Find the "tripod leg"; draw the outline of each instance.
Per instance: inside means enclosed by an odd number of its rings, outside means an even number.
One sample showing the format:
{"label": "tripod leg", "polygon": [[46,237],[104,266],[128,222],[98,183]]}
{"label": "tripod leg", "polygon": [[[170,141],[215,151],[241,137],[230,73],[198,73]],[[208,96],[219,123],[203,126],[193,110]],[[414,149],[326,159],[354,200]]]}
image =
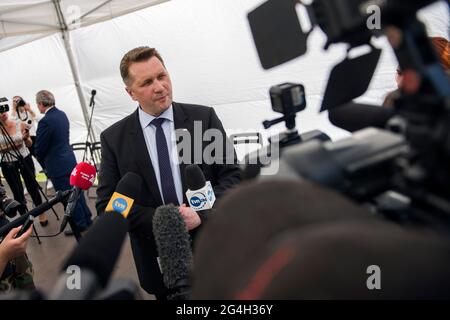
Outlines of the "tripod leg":
{"label": "tripod leg", "polygon": [[[45,200],[48,201],[48,198],[46,194],[36,179],[34,165],[32,161],[33,161],[30,154],[27,158],[19,157],[19,162],[21,166],[22,176],[22,177],[27,179],[26,184],[28,184],[32,187],[35,187]],[[58,221],[59,221],[59,217],[53,207],[51,209],[55,216],[57,220]],[[37,205],[36,202],[35,205]],[[31,191],[30,189],[29,192]]]}
{"label": "tripod leg", "polygon": [[39,236],[37,232],[37,230],[33,222],[33,230],[38,241],[38,244],[41,245],[41,241]]}

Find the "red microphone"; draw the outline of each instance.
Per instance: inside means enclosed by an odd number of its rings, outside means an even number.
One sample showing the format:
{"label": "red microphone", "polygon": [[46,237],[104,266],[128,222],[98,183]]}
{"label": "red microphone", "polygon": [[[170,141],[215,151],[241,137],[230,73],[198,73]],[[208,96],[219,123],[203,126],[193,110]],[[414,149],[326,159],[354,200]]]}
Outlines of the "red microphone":
{"label": "red microphone", "polygon": [[71,217],[73,212],[76,206],[78,200],[81,195],[83,190],[89,189],[93,184],[95,180],[96,176],[96,171],[95,167],[90,164],[85,162],[81,162],[73,169],[70,178],[70,185],[73,186],[72,191],[67,204],[62,223],[61,222],[60,232],[63,232],[68,222],[70,224],[75,236],[78,241],[79,235],[73,222],[72,224]]}
{"label": "red microphone", "polygon": [[93,184],[95,180],[96,176],[96,170],[94,166],[90,164],[85,162],[80,162],[82,163],[77,164],[73,170],[70,176],[70,186],[77,187],[83,190],[89,189]]}

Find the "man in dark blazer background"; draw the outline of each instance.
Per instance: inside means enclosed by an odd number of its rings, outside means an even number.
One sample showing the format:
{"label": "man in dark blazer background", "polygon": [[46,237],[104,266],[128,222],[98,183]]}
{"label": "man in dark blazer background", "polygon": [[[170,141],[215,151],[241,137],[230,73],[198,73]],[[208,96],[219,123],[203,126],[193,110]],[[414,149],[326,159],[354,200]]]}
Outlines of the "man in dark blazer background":
{"label": "man in dark blazer background", "polygon": [[[36,103],[41,113],[46,115],[39,121],[36,135],[35,150],[36,157],[43,166],[47,176],[51,181],[56,191],[62,191],[71,189],[70,182],[70,175],[77,162],[72,148],[69,141],[70,133],[70,125],[66,114],[62,111],[55,107],[55,99],[53,94],[46,90],[41,90],[36,95]],[[73,219],[80,232],[85,231],[91,224],[91,213],[85,201],[84,194],[82,194],[77,202],[73,215]],[[65,235],[73,235],[73,231],[66,228]],[[63,203],[65,208],[68,203]]]}
{"label": "man in dark blazer background", "polygon": [[[186,205],[187,201],[185,194],[187,188],[184,173],[186,166],[191,163],[199,164],[207,180],[211,181],[215,193],[218,198],[227,190],[240,182],[241,176],[233,146],[227,137],[223,127],[213,108],[173,102],[171,80],[160,55],[154,48],[138,47],[125,54],[120,65],[121,75],[126,87],[127,92],[133,100],[138,102],[139,106],[135,112],[105,130],[101,135],[102,159],[97,192],[98,198],[96,205],[98,214],[103,213],[108,202],[114,191],[119,180],[128,172],[138,173],[144,180],[139,199],[136,200],[138,207],[128,215],[130,239],[134,258],[141,286],[148,292],[155,294],[157,299],[164,299],[166,292],[157,260],[158,255],[152,231],[152,220],[154,212],[161,205],[172,203],[179,207],[179,211],[189,231],[193,237],[203,221],[196,212]],[[199,150],[203,153],[209,142],[202,139],[203,133],[210,129],[220,133],[223,150],[214,154],[218,158],[212,163],[197,154]],[[177,162],[179,151],[175,137],[179,130],[189,133],[191,138],[190,149],[191,153],[187,160],[184,156],[181,163]],[[197,128],[201,128],[201,136],[193,135]],[[201,148],[193,147],[200,142]]]}

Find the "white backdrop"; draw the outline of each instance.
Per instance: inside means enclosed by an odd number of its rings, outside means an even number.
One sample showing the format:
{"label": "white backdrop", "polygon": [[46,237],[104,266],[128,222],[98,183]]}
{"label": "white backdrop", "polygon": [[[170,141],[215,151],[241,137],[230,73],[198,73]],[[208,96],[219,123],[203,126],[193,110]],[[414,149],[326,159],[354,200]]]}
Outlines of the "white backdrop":
{"label": "white backdrop", "polygon": [[[318,28],[310,35],[307,55],[266,72],[260,65],[245,14],[264,1],[258,0],[174,0],[104,22],[71,31],[71,39],[85,96],[89,97],[91,89],[97,90],[93,126],[97,135],[108,126],[134,111],[136,106],[126,93],[119,74],[119,62],[124,53],[134,47],[144,45],[155,47],[160,51],[171,74],[175,101],[209,105],[215,108],[228,133],[257,130],[264,132],[261,124],[263,120],[278,117],[271,109],[268,93],[269,86],[287,81],[305,84],[307,96],[307,109],[296,118],[300,132],[316,129],[323,130],[335,139],[345,136],[347,133],[331,125],[325,113],[319,115],[318,111],[330,69],[345,56],[345,45],[334,45],[326,52],[322,49],[326,38]],[[15,95],[21,95],[34,106],[35,92],[47,88],[55,94],[58,107],[66,112],[71,122],[71,142],[80,142],[86,140],[86,128],[60,34],[53,35],[0,53],[0,97],[5,96],[11,99]],[[374,78],[368,91],[362,99],[368,102],[381,103],[386,93],[395,88],[394,76],[396,64],[395,59],[384,38],[376,42],[385,48]],[[441,2],[426,9],[423,14],[431,34],[448,38],[449,14],[445,3]],[[273,130],[282,130],[284,125],[279,125]]]}

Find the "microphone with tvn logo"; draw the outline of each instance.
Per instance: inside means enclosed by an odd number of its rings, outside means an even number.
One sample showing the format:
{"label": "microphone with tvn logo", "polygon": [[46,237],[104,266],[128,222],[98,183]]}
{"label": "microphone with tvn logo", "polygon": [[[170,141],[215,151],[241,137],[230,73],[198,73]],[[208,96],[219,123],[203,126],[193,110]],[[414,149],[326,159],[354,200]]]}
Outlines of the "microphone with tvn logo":
{"label": "microphone with tvn logo", "polygon": [[109,202],[104,212],[116,212],[120,214],[125,218],[127,218],[134,203],[135,199],[138,198],[141,191],[142,182],[142,178],[137,174],[132,172],[127,172],[121,179],[118,183],[116,187],[115,191],[111,197]]}
{"label": "microphone with tvn logo", "polygon": [[199,166],[195,164],[191,164],[186,167],[185,172],[186,183],[188,188],[186,195],[189,204],[192,209],[198,212],[201,218],[205,218],[206,214],[209,213],[213,206],[216,199],[211,183],[205,179],[205,177],[202,171]]}
{"label": "microphone with tvn logo", "polygon": [[75,236],[78,241],[81,236],[75,224],[72,220],[72,215],[75,209],[77,202],[83,191],[89,189],[95,181],[96,175],[96,171],[95,167],[90,164],[85,162],[81,162],[74,168],[70,176],[70,185],[73,186],[71,194],[68,200],[62,223],[60,228],[60,232],[63,232],[66,227],[67,223],[69,223]]}

